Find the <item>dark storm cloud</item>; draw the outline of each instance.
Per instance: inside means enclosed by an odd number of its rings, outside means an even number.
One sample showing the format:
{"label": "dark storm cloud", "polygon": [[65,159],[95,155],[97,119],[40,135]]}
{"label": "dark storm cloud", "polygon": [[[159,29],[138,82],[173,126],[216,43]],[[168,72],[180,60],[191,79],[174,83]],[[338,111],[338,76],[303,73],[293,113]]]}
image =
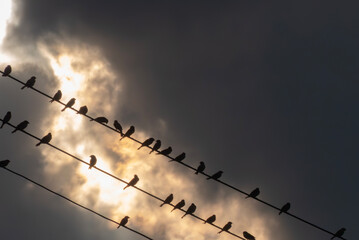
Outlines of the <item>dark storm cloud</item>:
{"label": "dark storm cloud", "polygon": [[[293,201],[293,212],[334,231],[343,225],[347,227],[347,239],[355,239],[356,220],[354,214],[358,209],[352,209],[358,199],[358,193],[348,198],[358,179],[356,172],[358,154],[354,144],[358,132],[357,83],[358,43],[356,4],[320,3],[311,1],[296,3],[212,3],[206,2],[176,3],[122,2],[108,1],[101,4],[97,1],[42,1],[19,1],[20,24],[11,28],[4,46],[13,47],[24,42],[28,46],[35,46],[38,39],[51,32],[63,37],[70,37],[100,47],[114,68],[124,77],[124,90],[119,99],[123,105],[118,114],[121,121],[128,125],[133,124],[165,142],[166,146],[172,144],[175,154],[186,150],[190,164],[196,166],[200,160],[206,161],[208,172],[225,171],[222,179],[241,187],[249,192],[257,186],[261,188],[263,198],[279,206],[287,201]],[[308,235],[323,237],[321,233],[296,223],[289,226],[291,239],[301,239]],[[166,122],[168,131],[164,132],[158,129],[160,118]],[[210,197],[211,191],[203,187],[203,193]]]}

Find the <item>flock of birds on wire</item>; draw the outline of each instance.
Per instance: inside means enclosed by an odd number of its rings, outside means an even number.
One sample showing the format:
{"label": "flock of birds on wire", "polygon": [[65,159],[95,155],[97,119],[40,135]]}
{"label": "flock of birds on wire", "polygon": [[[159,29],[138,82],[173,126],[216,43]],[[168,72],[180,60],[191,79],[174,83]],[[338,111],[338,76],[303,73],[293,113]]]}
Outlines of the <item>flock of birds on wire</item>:
{"label": "flock of birds on wire", "polygon": [[[139,150],[144,147],[152,148],[149,154],[155,151],[160,155],[169,156],[173,149],[170,147],[160,150],[162,144],[160,140],[156,140],[151,137],[142,142],[138,149]],[[128,130],[125,133],[120,123],[116,120],[112,123],[115,128],[121,135],[120,141],[125,138],[130,137],[135,133],[135,126],[130,126]],[[13,134],[17,131],[23,131],[30,123],[26,120],[19,123],[12,132]],[[40,139],[36,146],[43,144],[49,144],[52,139],[52,134],[49,133]],[[32,76],[21,89],[31,88],[35,85],[36,77]],[[138,175],[135,175],[123,189],[124,190],[129,187],[134,186],[138,183],[139,179]],[[196,206],[193,202],[184,213],[183,218],[187,215],[193,214],[196,210]],[[8,111],[3,118],[0,129],[11,120],[11,112]],[[108,124],[108,118],[101,116],[92,119],[89,121],[95,121],[102,124]],[[54,95],[50,101],[50,103],[61,100],[62,94],[61,90],[58,90]],[[256,198],[260,193],[259,188],[256,188],[248,194],[245,198]],[[76,98],[71,98],[65,105],[61,111],[65,111],[67,108],[71,108],[76,102]],[[207,180],[211,179],[218,180],[222,175],[224,171],[219,171],[206,178]],[[335,233],[331,239],[337,238],[341,238],[346,230],[345,228],[341,228]],[[97,164],[97,159],[95,155],[90,155],[89,170]],[[289,202],[282,206],[278,214],[287,213],[291,206]],[[171,212],[177,209],[182,209],[185,205],[185,200],[182,200],[176,204],[175,204]],[[183,152],[176,157],[170,160],[180,162],[184,160],[187,155]],[[169,194],[160,206],[161,207],[166,204],[170,204],[173,200],[173,194]],[[205,164],[201,161],[194,174],[202,173],[205,169]],[[81,106],[77,112],[77,114],[87,115],[88,110],[87,106]],[[229,230],[232,226],[232,222],[228,221],[218,233]],[[4,70],[2,76],[4,77],[9,76],[12,70],[9,64]],[[212,215],[205,220],[204,224],[208,223],[213,224],[216,219],[216,215]],[[244,230],[243,235],[246,240],[255,240],[255,237]],[[118,227],[127,225],[129,217],[125,216],[121,221]],[[0,161],[0,167],[5,167],[9,164],[10,160]],[[150,146],[154,143],[154,146]]]}

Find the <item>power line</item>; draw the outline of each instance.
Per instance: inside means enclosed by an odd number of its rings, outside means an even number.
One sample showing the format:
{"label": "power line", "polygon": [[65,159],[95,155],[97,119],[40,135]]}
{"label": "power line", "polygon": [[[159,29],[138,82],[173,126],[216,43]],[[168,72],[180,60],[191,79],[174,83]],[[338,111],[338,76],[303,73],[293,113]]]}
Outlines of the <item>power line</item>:
{"label": "power line", "polygon": [[[3,168],[11,173],[16,175],[40,187],[64,199],[79,207],[80,207],[105,219],[118,225],[120,225],[120,223],[99,213],[74,201],[63,195],[50,189],[39,183],[25,176],[6,167],[3,167]],[[123,227],[131,231],[144,237],[148,239],[153,240],[153,239],[129,227],[121,225],[121,227]]]}
{"label": "power line", "polygon": [[[317,229],[327,233],[333,236],[336,234],[304,219],[288,212],[282,212],[292,217]],[[247,196],[250,194],[236,187],[222,181],[218,179],[211,179],[218,182],[219,183]],[[251,197],[251,198],[256,200],[267,206],[272,208],[280,212],[280,208],[275,206],[272,204],[256,197]],[[194,171],[198,170],[197,169],[181,161],[177,161],[172,157],[168,155],[162,155],[172,160],[177,163],[182,165]],[[110,126],[100,122],[94,121],[95,122],[119,134],[121,133],[116,130],[116,129]],[[44,96],[50,99],[52,99],[52,97],[45,93],[33,87],[30,87],[30,88]],[[18,79],[10,75],[6,76],[18,82],[23,85],[25,85],[25,83]],[[142,144],[142,142],[130,136],[128,138],[140,144]],[[80,114],[92,120],[94,120],[94,118],[86,114]],[[212,176],[204,172],[198,172],[207,177],[208,177]],[[70,109],[76,112],[78,112],[78,110],[74,108],[70,107]],[[64,106],[66,105],[66,104],[60,101],[56,101]],[[146,146],[147,148],[152,149],[152,147],[148,146]],[[344,240],[346,240],[346,239],[342,237],[338,237]],[[155,150],[158,154],[161,151]],[[1,70],[0,73],[4,73]]]}
{"label": "power line", "polygon": [[[91,165],[89,163],[64,150],[49,143],[45,144],[48,145],[53,148],[65,154],[82,163],[87,165]],[[126,181],[106,171],[95,166],[91,167],[127,185],[129,182]],[[132,187],[141,192],[164,203],[166,201],[155,195],[136,186],[132,186]],[[22,132],[31,137],[40,141],[41,139],[30,133],[24,130],[17,130]],[[235,237],[245,240],[246,239],[232,232],[228,231],[226,231],[226,232]],[[203,222],[206,220],[194,214],[187,214]],[[222,229],[220,226],[213,224],[209,224],[218,229]],[[12,124],[8,122],[6,124],[12,127],[12,128],[16,128],[17,127]],[[175,205],[171,203],[167,204],[173,207],[175,206]],[[187,211],[181,208],[179,210],[183,212]],[[0,119],[1,122],[4,119]]]}

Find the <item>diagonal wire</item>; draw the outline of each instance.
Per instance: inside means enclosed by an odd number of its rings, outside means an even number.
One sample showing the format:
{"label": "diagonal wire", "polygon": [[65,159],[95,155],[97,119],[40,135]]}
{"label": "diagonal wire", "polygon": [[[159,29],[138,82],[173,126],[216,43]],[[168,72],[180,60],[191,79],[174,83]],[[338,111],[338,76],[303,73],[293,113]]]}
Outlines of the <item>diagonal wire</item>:
{"label": "diagonal wire", "polygon": [[[317,229],[327,233],[333,236],[336,234],[304,219],[288,212],[283,212],[283,213],[311,226]],[[218,179],[211,179],[218,182],[219,183],[247,196],[250,194],[246,192]],[[252,199],[254,199],[269,207],[270,207],[280,212],[280,208],[275,206],[272,204],[256,197]],[[182,165],[194,171],[198,170],[197,169],[183,162],[175,161],[175,158],[172,157],[168,155],[161,155],[173,160],[177,163]],[[49,95],[33,87],[29,87],[32,89],[42,95],[50,99],[52,99],[53,98]],[[120,132],[110,126],[100,122],[94,121],[95,122],[102,125],[107,128],[119,134],[120,134]],[[10,75],[6,76],[18,82],[23,85],[25,85],[25,83],[18,79]],[[140,144],[142,144],[142,142],[130,136],[128,138]],[[84,116],[92,120],[94,120],[94,118],[86,114],[81,114]],[[207,177],[208,177],[212,176],[204,172],[198,172]],[[66,104],[60,101],[56,101],[65,107]],[[78,112],[78,110],[74,108],[71,107],[70,109],[76,112]],[[338,237],[341,238],[339,239],[346,240],[346,239],[342,237]],[[148,146],[146,146],[147,148],[152,149],[152,147]],[[161,151],[155,150],[158,154]],[[4,73],[1,70],[0,73]]]}
{"label": "diagonal wire", "polygon": [[[48,145],[53,148],[65,154],[82,163],[87,165],[91,165],[89,163],[64,150],[56,146],[49,143],[45,144]],[[123,183],[127,184],[130,183],[106,171],[95,166],[91,167],[117,180]],[[141,192],[154,198],[163,203],[166,201],[164,200],[159,197],[155,195],[136,186],[132,186],[132,187]],[[18,130],[33,138],[38,140],[38,141],[42,140],[40,138],[24,130]],[[203,222],[206,220],[194,214],[187,214]],[[245,239],[236,234],[229,231],[225,231],[231,235],[241,239],[246,240]],[[209,224],[218,229],[222,229],[220,226],[213,224]],[[12,124],[8,122],[6,124],[12,127],[12,128],[16,128],[17,127]],[[169,203],[170,206],[174,207],[175,205],[171,203]],[[185,210],[181,208],[180,211],[185,212],[187,212]],[[0,119],[1,122],[4,119]]]}
{"label": "diagonal wire", "polygon": [[[25,176],[6,167],[4,167],[2,168],[26,180],[48,191],[70,202],[75,205],[91,212],[105,219],[118,225],[120,225],[120,223],[99,213],[74,201],[63,195],[50,189],[39,183]],[[126,226],[120,226],[129,230],[146,238],[150,240],[154,240],[153,239],[133,229]]]}

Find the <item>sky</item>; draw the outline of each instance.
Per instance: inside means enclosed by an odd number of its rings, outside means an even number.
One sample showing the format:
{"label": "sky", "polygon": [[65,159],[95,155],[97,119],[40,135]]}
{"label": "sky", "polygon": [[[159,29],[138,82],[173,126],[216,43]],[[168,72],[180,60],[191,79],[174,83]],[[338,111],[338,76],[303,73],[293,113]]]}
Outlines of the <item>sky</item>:
{"label": "sky", "polygon": [[[358,153],[356,141],[359,131],[358,89],[359,19],[356,1],[337,2],[333,1],[268,2],[258,1],[158,1],[0,0],[2,11],[0,22],[0,69],[12,64],[12,76],[24,81],[36,75],[35,87],[51,95],[61,88],[64,102],[76,97],[75,109],[87,104],[91,117],[106,116],[112,124],[116,118],[126,130],[133,124],[136,129],[134,137],[142,141],[149,137],[162,140],[162,148],[172,146],[172,157],[185,151],[187,164],[195,167],[203,160],[208,174],[223,170],[221,180],[248,192],[257,187],[261,190],[260,198],[279,207],[288,202],[292,203],[290,212],[333,232],[345,226],[345,239],[358,239],[357,222],[359,194]],[[138,144],[128,139],[119,141],[119,135],[68,110],[61,112],[62,106],[47,99],[30,89],[20,90],[21,84],[3,77],[0,82],[0,116],[12,111],[11,123],[15,125],[26,119],[30,122],[27,130],[40,138],[50,132],[54,135],[51,143],[87,161],[92,153],[98,158],[97,166],[127,181],[137,174],[141,180],[136,185],[164,199],[170,193],[174,193],[174,203],[186,199],[186,208],[193,202],[197,205],[196,214],[204,218],[216,213],[216,223],[221,226],[229,221],[234,222],[231,231],[239,235],[246,230],[260,240],[330,239],[329,235],[265,206],[258,202],[204,177],[161,156],[148,154],[149,149],[137,150]],[[160,202],[132,188],[122,190],[125,185],[60,153],[46,145],[35,147],[36,141],[20,132],[12,135],[9,125],[0,130],[1,159],[11,159],[9,167],[117,221],[126,215],[130,216],[128,226],[158,240],[197,239],[236,239],[225,233],[217,234],[218,230],[191,217],[181,219],[182,213],[167,206],[159,208]],[[1,205],[0,225],[3,239],[109,239],[143,239],[137,235],[75,206],[4,171],[0,171]]]}

